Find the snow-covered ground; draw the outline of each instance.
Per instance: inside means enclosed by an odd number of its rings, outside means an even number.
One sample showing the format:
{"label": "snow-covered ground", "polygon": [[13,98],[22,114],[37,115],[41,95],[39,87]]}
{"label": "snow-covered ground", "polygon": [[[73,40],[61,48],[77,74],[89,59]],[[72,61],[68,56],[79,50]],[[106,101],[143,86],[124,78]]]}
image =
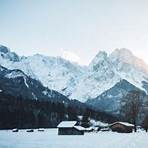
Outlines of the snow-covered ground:
{"label": "snow-covered ground", "polygon": [[86,133],[84,136],[58,136],[57,133],[57,129],[47,129],[43,132],[39,132],[36,130],[32,133],[28,133],[24,130],[19,131],[18,133],[14,133],[10,130],[1,130],[0,133],[0,148],[148,148],[148,133],[143,132],[127,134],[122,134],[111,132]]}

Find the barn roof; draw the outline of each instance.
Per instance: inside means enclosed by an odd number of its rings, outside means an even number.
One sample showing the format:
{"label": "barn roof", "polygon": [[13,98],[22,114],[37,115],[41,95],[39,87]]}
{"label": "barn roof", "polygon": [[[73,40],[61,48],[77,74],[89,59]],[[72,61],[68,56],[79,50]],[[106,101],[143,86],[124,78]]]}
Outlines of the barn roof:
{"label": "barn roof", "polygon": [[56,127],[60,128],[73,127],[76,125],[77,121],[63,121]]}
{"label": "barn roof", "polygon": [[120,124],[130,127],[134,127],[134,125],[127,122],[114,122],[116,123],[111,124],[111,126],[116,124]]}
{"label": "barn roof", "polygon": [[76,130],[84,131],[86,129],[84,127],[80,126],[74,126],[74,128],[78,129]]}
{"label": "barn roof", "polygon": [[94,129],[93,127],[89,127],[84,129],[87,131],[90,131]]}

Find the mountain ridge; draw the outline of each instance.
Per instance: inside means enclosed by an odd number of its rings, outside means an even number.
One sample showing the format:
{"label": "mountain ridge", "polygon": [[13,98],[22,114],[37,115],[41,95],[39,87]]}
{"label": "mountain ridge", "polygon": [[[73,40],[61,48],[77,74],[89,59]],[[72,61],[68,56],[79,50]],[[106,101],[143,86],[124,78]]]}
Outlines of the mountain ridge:
{"label": "mountain ridge", "polygon": [[122,80],[114,85],[113,87],[104,92],[100,95],[93,99],[87,100],[87,102],[86,103],[94,108],[98,108],[103,111],[107,112],[111,112],[112,114],[116,114],[116,115],[120,114],[120,108],[123,106],[121,106],[123,99],[129,92],[134,91],[139,91],[141,95],[142,94],[146,95],[145,92],[144,92],[130,83],[126,80],[122,79],[124,80]]}
{"label": "mountain ridge", "polygon": [[104,51],[99,52],[92,61],[89,65],[84,67],[71,62],[59,57],[51,57],[45,56],[38,54],[32,56],[26,57],[19,57],[16,53],[12,52],[4,46],[0,46],[0,61],[1,65],[9,69],[19,69],[25,73],[28,76],[41,82],[44,86],[52,89],[57,91],[71,99],[75,99],[85,103],[88,99],[92,99],[99,96],[104,92],[111,88],[115,85],[122,80],[126,80],[133,85],[138,88],[148,93],[147,87],[148,79],[148,73],[147,75],[148,68],[146,64],[142,64],[145,62],[139,62],[139,58],[135,57],[132,52],[126,49],[117,49],[109,55]]}
{"label": "mountain ridge", "polygon": [[43,86],[42,85],[40,82],[29,77],[24,73],[20,70],[16,69],[14,70],[10,70],[4,67],[0,66],[0,86],[1,94],[3,91],[3,93],[17,97],[21,97],[20,96],[24,99],[31,99],[40,100],[53,101],[53,98],[55,102],[63,102],[63,101],[67,102],[70,100],[63,95],[55,91],[49,89]]}

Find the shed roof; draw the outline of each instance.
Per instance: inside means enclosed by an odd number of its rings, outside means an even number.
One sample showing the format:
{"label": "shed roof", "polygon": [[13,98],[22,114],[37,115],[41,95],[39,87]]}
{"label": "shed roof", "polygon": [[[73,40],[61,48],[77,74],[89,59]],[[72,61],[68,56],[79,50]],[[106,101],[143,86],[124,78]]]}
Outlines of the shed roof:
{"label": "shed roof", "polygon": [[80,126],[74,126],[74,128],[78,129],[76,130],[84,131],[86,129],[84,127]]}
{"label": "shed roof", "polygon": [[76,125],[77,121],[63,121],[56,127],[61,128],[63,128],[70,127],[68,128],[73,127]]}
{"label": "shed roof", "polygon": [[134,125],[127,122],[116,122],[112,124],[111,125],[111,126],[117,124],[121,124],[125,126],[132,127],[134,127]]}
{"label": "shed roof", "polygon": [[93,127],[89,127],[84,129],[87,131],[90,131],[94,129]]}

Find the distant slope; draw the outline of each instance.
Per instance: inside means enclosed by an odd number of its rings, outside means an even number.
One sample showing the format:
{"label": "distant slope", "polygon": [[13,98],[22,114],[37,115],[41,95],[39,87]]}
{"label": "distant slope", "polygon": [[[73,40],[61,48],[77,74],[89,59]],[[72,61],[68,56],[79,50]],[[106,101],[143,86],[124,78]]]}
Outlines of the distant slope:
{"label": "distant slope", "polygon": [[69,101],[69,99],[63,95],[55,91],[49,89],[43,86],[40,82],[29,77],[20,70],[8,70],[8,69],[1,66],[0,67],[0,90],[6,94],[8,94],[16,97],[20,97],[20,96],[25,99],[45,100],[52,100],[61,102],[64,101]]}
{"label": "distant slope", "polygon": [[121,80],[121,81],[108,90],[103,93],[97,97],[93,99],[88,100],[86,103],[90,105],[91,106],[92,106],[97,109],[97,108],[103,111],[109,112],[115,114],[119,114],[120,112],[119,113],[121,106],[122,98],[129,92],[133,90],[139,90],[140,92],[140,89],[131,84],[127,81],[125,80]]}

